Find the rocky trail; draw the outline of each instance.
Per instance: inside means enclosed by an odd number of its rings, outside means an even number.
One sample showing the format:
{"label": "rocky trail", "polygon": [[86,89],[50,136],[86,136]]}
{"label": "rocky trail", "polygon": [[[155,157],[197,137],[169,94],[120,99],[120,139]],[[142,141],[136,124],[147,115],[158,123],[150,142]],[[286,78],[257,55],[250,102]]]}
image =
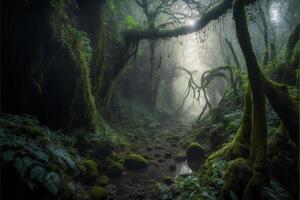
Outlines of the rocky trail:
{"label": "rocky trail", "polygon": [[170,121],[162,124],[152,124],[142,127],[126,127],[126,129],[129,133],[130,151],[143,155],[143,157],[147,159],[149,163],[148,168],[136,171],[125,170],[120,178],[111,179],[111,183],[106,188],[110,194],[108,199],[121,200],[142,200],[140,199],[150,200],[158,198],[157,189],[159,183],[168,185],[172,183],[174,178],[180,175],[193,173],[192,172],[187,165],[185,159],[185,151],[191,139],[187,134],[189,127],[180,123],[174,121]]}

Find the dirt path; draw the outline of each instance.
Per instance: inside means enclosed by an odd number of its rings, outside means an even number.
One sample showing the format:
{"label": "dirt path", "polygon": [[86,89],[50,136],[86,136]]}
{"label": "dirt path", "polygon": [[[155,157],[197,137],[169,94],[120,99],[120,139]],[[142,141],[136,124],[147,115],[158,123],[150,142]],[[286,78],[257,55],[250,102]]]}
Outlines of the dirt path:
{"label": "dirt path", "polygon": [[163,183],[166,176],[174,178],[176,176],[183,173],[190,173],[184,161],[184,154],[190,139],[186,134],[189,127],[173,121],[169,121],[161,125],[155,124],[151,124],[145,128],[140,127],[126,128],[126,130],[130,132],[131,151],[143,155],[150,163],[147,169],[139,171],[124,171],[122,178],[112,179],[111,184],[106,187],[110,194],[108,199],[121,200],[139,200],[143,199],[148,200],[158,199],[156,187],[158,182]]}

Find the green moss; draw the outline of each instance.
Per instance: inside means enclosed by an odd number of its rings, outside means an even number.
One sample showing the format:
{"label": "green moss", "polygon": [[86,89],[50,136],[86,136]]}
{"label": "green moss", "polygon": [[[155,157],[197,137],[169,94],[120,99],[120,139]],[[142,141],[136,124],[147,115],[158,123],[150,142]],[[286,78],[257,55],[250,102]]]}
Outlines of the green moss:
{"label": "green moss", "polygon": [[140,26],[138,22],[139,21],[137,21],[132,17],[134,16],[130,16],[130,15],[126,17],[126,23],[127,27],[132,29],[133,28],[138,28]]}
{"label": "green moss", "polygon": [[195,142],[190,144],[187,150],[186,155],[187,160],[204,160],[206,157],[206,152],[202,146],[198,143]]}
{"label": "green moss", "polygon": [[111,12],[114,14],[116,13],[116,7],[114,3],[114,0],[108,0],[107,2],[109,6],[108,6]]}
{"label": "green moss", "polygon": [[250,161],[242,158],[238,158],[230,162],[230,163],[224,175],[224,183],[220,192],[219,200],[220,199],[231,199],[232,193],[233,192],[240,199],[242,199],[244,189],[252,175],[252,166]]}
{"label": "green moss", "polygon": [[177,153],[175,157],[175,161],[180,162],[184,162],[186,160],[186,156],[185,153],[181,152]]}
{"label": "green moss", "polygon": [[107,197],[107,191],[104,189],[106,188],[95,186],[91,188],[90,187],[89,193],[91,200],[105,200]]}
{"label": "green moss", "polygon": [[108,171],[107,173],[109,177],[114,177],[112,178],[119,177],[121,176],[124,169],[122,165],[118,163],[116,163],[112,164],[110,167],[109,165]]}
{"label": "green moss", "polygon": [[170,185],[174,183],[174,180],[169,176],[165,176],[164,178],[164,182],[166,185]]}
{"label": "green moss", "polygon": [[216,159],[224,159],[228,161],[239,157],[246,158],[249,156],[249,148],[251,131],[252,121],[251,117],[252,113],[252,100],[249,86],[248,85],[244,96],[244,115],[242,121],[234,139],[229,143],[226,144],[221,148],[208,157],[208,161],[210,162]]}
{"label": "green moss", "polygon": [[83,165],[85,168],[85,174],[84,178],[87,180],[95,179],[98,175],[98,172],[96,163],[92,160],[89,160],[87,159],[83,161]]}
{"label": "green moss", "polygon": [[145,158],[138,154],[131,154],[127,156],[124,162],[124,166],[128,169],[132,169],[133,170],[147,168],[148,164],[148,162]]}
{"label": "green moss", "polygon": [[72,23],[70,18],[65,10],[65,7],[68,0],[61,0],[59,1],[52,1],[53,11],[51,18],[51,24],[54,31],[59,40],[68,51],[73,59],[80,67],[80,85],[82,86],[82,90],[85,104],[87,106],[88,114],[88,119],[90,127],[97,130],[102,127],[100,123],[101,119],[96,107],[95,99],[92,93],[92,89],[90,77],[90,66],[92,58],[92,49],[90,43],[90,41],[85,32],[77,30]]}
{"label": "green moss", "polygon": [[96,181],[96,184],[103,187],[109,184],[110,181],[108,177],[103,175],[101,176],[99,176]]}

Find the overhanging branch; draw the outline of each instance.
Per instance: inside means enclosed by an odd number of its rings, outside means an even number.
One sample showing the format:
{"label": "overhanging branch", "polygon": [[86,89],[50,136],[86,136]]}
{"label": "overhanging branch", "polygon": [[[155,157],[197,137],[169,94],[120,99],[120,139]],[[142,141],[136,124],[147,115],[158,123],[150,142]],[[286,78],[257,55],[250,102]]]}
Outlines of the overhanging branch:
{"label": "overhanging branch", "polygon": [[196,22],[194,26],[184,25],[174,29],[168,30],[151,29],[141,30],[135,29],[137,30],[131,30],[124,32],[124,39],[128,41],[129,40],[155,39],[158,38],[168,38],[180,36],[185,35],[191,33],[197,32],[206,26],[210,21],[218,19],[220,17],[226,13],[232,6],[232,0],[223,0],[218,3],[210,8],[205,12],[203,14]]}

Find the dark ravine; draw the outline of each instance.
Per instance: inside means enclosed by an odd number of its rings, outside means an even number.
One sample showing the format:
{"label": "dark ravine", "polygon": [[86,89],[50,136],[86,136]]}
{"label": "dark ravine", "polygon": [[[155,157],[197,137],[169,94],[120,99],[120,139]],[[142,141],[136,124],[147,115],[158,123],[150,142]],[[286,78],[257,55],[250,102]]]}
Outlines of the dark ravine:
{"label": "dark ravine", "polygon": [[299,154],[300,50],[300,1],[252,0],[76,0],[2,0],[1,5],[1,66],[0,137],[1,199],[8,200],[200,200],[214,199],[269,200],[275,199],[286,200],[299,199]]}

